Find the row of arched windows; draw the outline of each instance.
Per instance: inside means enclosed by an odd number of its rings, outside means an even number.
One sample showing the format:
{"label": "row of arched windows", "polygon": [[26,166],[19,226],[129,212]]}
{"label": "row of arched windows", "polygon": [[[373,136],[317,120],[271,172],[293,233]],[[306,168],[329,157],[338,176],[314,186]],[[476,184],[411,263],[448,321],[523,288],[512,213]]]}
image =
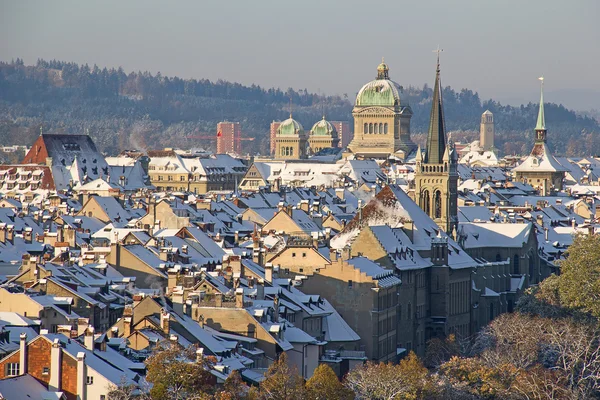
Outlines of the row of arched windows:
{"label": "row of arched windows", "polygon": [[[442,217],[442,196],[440,190],[436,190],[433,195],[433,200],[428,190],[424,190],[421,195],[422,196],[421,203],[423,211],[432,218],[436,219]],[[431,205],[433,205],[433,209],[431,209]]]}
{"label": "row of arched windows", "polygon": [[387,134],[388,132],[388,123],[364,123],[363,130],[363,134]]}
{"label": "row of arched windows", "polygon": [[294,148],[292,147],[281,147],[281,156],[293,156],[294,154]]}
{"label": "row of arched windows", "polygon": [[444,162],[443,168],[441,165],[421,165],[421,172],[447,172],[448,167],[446,162],[445,164]]}

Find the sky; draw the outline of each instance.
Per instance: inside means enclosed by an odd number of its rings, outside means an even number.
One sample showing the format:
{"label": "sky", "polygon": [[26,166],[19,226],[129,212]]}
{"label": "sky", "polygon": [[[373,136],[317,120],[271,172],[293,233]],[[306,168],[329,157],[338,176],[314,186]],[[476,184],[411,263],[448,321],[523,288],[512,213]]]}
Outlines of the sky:
{"label": "sky", "polygon": [[0,60],[7,61],[19,57],[31,65],[39,58],[71,61],[104,67],[123,67],[126,71],[139,70],[186,78],[220,79],[269,87],[304,89],[325,94],[345,94],[353,98],[363,84],[374,78],[382,56],[390,68],[390,77],[403,86],[433,84],[435,71],[435,49],[438,45],[444,50],[441,56],[442,83],[458,90],[466,88],[479,92],[481,99],[491,98],[510,104],[539,100],[539,76],[545,75],[545,100],[581,110],[600,109],[600,1],[596,0],[438,0],[405,1],[307,0],[297,1],[275,0],[116,0],[90,1],[54,0],[50,1],[0,0]]}

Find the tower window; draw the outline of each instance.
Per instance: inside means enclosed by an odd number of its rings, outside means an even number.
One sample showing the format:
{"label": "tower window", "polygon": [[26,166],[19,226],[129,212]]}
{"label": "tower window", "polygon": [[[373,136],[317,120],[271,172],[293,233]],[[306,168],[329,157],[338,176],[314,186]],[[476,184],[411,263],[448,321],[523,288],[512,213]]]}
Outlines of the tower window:
{"label": "tower window", "polygon": [[383,134],[383,124],[381,123],[379,123],[379,133],[382,134]]}
{"label": "tower window", "polygon": [[366,134],[368,133],[368,124],[366,123],[364,123],[363,129],[363,133]]}
{"label": "tower window", "polygon": [[384,134],[388,134],[388,123],[384,123]]}
{"label": "tower window", "polygon": [[434,204],[435,218],[441,218],[442,214],[442,210],[441,191],[437,190],[434,195]]}
{"label": "tower window", "polygon": [[371,122],[369,125],[369,133],[372,134],[373,132],[373,125]]}
{"label": "tower window", "polygon": [[379,133],[379,128],[377,123],[375,123],[374,126],[374,133],[377,134]]}

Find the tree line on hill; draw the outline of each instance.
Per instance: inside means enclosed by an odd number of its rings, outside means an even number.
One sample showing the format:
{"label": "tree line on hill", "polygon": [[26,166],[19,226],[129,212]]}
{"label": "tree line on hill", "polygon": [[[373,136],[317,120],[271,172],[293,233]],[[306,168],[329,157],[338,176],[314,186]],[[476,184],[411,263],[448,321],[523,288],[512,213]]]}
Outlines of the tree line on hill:
{"label": "tree line on hill", "polygon": [[567,400],[600,398],[600,235],[579,235],[568,251],[567,259],[561,263],[561,274],[551,276],[521,297],[516,311],[499,316],[473,338],[458,338],[451,335],[445,339],[430,339],[424,359],[420,359],[412,352],[397,364],[368,362],[351,370],[341,381],[327,364],[321,364],[307,382],[289,365],[284,352],[270,367],[259,386],[248,386],[236,371],[222,385],[215,385],[208,368],[213,359],[207,356],[199,363],[195,356],[195,349],[180,350],[168,344],[157,349],[147,360],[147,381],[153,385],[148,394],[135,396],[132,386],[123,385],[111,392],[108,399],[171,400],[185,399],[240,400],[413,400],[421,399],[490,400],[513,400],[548,399]]}
{"label": "tree line on hill", "polygon": [[[126,148],[153,149],[167,146],[215,148],[215,141],[187,138],[191,136],[216,135],[216,123],[227,120],[240,122],[244,136],[257,138],[249,147],[250,151],[268,154],[270,121],[288,118],[291,98],[294,116],[307,130],[325,113],[329,120],[353,121],[351,115],[353,95],[321,96],[304,90],[265,88],[255,85],[248,86],[221,80],[214,82],[204,79],[184,79],[139,71],[127,73],[121,68],[111,69],[53,60],[38,60],[37,65],[27,66],[20,58],[9,62],[0,62],[0,142],[8,144],[31,144],[42,128],[44,132],[89,133],[103,151],[114,154]],[[482,101],[477,93],[467,89],[458,91],[446,86],[443,91],[447,130],[465,134],[466,138],[475,139],[482,111],[488,109],[494,113],[496,125],[496,146],[502,154],[526,154],[531,148],[538,105],[531,103],[517,107],[503,105],[492,100]],[[592,117],[581,116],[561,105],[546,104],[546,115],[550,141],[556,152],[572,156],[579,155],[600,154],[600,126]],[[421,88],[409,86],[402,93],[413,109],[412,130],[416,135],[427,131],[433,89],[426,85]]]}

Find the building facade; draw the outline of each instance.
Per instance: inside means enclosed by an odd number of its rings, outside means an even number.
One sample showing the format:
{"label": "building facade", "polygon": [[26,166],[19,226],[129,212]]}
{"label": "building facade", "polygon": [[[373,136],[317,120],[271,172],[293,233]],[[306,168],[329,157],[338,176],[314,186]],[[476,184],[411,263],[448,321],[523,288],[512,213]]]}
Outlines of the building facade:
{"label": "building facade", "polygon": [[360,155],[379,158],[386,158],[390,155],[398,152],[405,157],[417,148],[410,138],[410,120],[412,116],[412,110],[406,101],[401,99],[400,95],[402,90],[400,86],[389,78],[389,67],[383,62],[377,67],[377,78],[363,86],[358,93],[352,113],[354,118],[354,137],[348,146],[350,152]]}
{"label": "building facade", "polygon": [[290,113],[290,118],[282,122],[277,129],[276,139],[275,158],[284,159],[304,159],[307,155],[307,138],[304,130],[301,124],[297,121],[293,119]]}
{"label": "building facade", "polygon": [[330,121],[335,128],[338,133],[339,140],[338,145],[341,148],[346,148],[353,138],[353,133],[351,129],[351,124],[347,121]]}
{"label": "building facade", "polygon": [[232,153],[241,154],[241,126],[239,122],[221,122],[217,124],[217,154],[223,154]]}
{"label": "building facade", "polygon": [[326,148],[338,147],[339,141],[338,133],[333,124],[328,121],[323,116],[323,119],[314,124],[310,131],[308,143],[311,153],[316,153]]}
{"label": "building facade", "polygon": [[281,125],[281,122],[277,121],[273,121],[270,125],[270,154],[271,156],[275,155],[276,145],[276,138],[279,126]]}

